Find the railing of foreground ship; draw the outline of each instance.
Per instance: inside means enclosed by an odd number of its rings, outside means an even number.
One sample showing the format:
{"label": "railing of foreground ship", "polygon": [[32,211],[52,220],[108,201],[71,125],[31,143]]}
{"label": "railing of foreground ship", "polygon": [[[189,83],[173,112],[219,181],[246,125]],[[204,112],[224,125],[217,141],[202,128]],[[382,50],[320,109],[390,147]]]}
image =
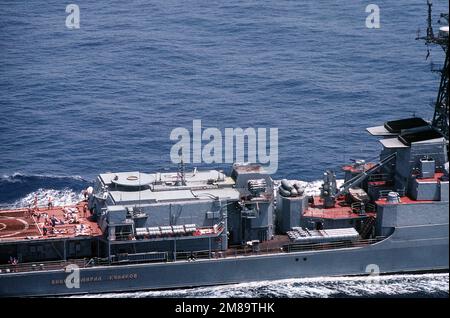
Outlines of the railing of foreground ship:
{"label": "railing of foreground ship", "polygon": [[399,189],[395,190],[380,190],[379,193],[379,198],[387,198],[390,192],[397,192],[400,197],[402,197],[406,195],[406,190],[404,189]]}
{"label": "railing of foreground ship", "polygon": [[[149,252],[147,253],[124,254],[122,254],[112,255],[110,259],[111,264],[130,263],[153,262],[157,262],[166,261],[168,258],[168,253],[166,252]],[[95,266],[95,261],[94,264]]]}
{"label": "railing of foreground ship", "polygon": [[362,247],[382,241],[385,237],[375,237],[377,238],[354,241],[345,241],[326,243],[302,244],[288,243],[275,248],[261,248],[248,247],[236,248],[225,251],[212,251],[208,250],[192,252],[178,252],[173,255],[173,253],[163,252],[131,254],[126,259],[124,256],[120,262],[120,258],[115,255],[110,258],[77,259],[64,261],[52,261],[32,263],[20,263],[16,265],[6,264],[8,265],[0,265],[0,275],[7,273],[29,272],[51,270],[65,270],[66,266],[74,264],[80,268],[84,268],[100,266],[110,266],[124,264],[141,264],[157,262],[194,261],[198,259],[215,259],[226,258],[261,255],[297,252],[358,247]]}
{"label": "railing of foreground ship", "polygon": [[387,237],[381,236],[373,239],[369,239],[353,241],[345,241],[326,243],[302,244],[296,244],[294,243],[288,244],[283,247],[287,253],[301,251],[320,250],[335,249],[344,248],[361,247],[376,243],[381,241]]}
{"label": "railing of foreground ship", "polygon": [[381,173],[377,173],[379,174],[373,174],[368,177],[368,181],[392,181],[393,179],[391,174]]}
{"label": "railing of foreground ship", "polygon": [[59,261],[50,261],[31,263],[19,263],[15,265],[8,264],[6,265],[0,265],[0,275],[3,273],[26,272],[54,270],[64,269],[68,265],[74,264],[80,267],[80,268],[85,267],[86,263],[85,259],[73,259],[75,260]]}

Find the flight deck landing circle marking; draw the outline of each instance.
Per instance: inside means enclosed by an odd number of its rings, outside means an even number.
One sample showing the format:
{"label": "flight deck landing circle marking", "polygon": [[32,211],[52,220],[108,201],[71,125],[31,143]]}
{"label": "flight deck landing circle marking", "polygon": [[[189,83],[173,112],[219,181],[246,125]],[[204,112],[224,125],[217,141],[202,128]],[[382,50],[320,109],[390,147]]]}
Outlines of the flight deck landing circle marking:
{"label": "flight deck landing circle marking", "polygon": [[[9,220],[16,221],[20,223],[22,223],[23,227],[21,230],[11,233],[2,235],[0,235],[0,238],[2,238],[14,236],[19,234],[27,230],[28,230],[29,226],[28,222],[22,219],[13,217],[4,216],[0,216],[0,220],[4,221],[0,223],[0,228],[2,230],[8,229],[7,228],[8,219]],[[1,227],[3,225],[5,225],[5,227]],[[6,222],[6,223],[2,223],[5,222]]]}

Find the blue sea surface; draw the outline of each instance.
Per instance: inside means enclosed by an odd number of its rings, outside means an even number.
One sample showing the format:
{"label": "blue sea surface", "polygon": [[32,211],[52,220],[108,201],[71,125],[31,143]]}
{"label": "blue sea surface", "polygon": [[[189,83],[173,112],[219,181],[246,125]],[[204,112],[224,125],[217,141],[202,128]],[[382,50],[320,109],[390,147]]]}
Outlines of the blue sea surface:
{"label": "blue sea surface", "polygon": [[[426,61],[427,50],[423,42],[415,40],[419,27],[425,35],[427,2],[419,0],[375,1],[380,8],[381,25],[380,29],[370,29],[365,26],[367,1],[260,0],[246,1],[187,0],[71,1],[80,7],[80,29],[68,29],[65,24],[67,3],[56,0],[1,0],[0,9],[0,206],[17,206],[37,194],[56,193],[61,202],[76,200],[80,192],[99,173],[109,171],[139,171],[174,170],[178,167],[170,161],[170,150],[174,143],[168,138],[175,127],[191,129],[193,119],[201,119],[203,127],[232,128],[279,128],[279,168],[274,177],[315,181],[328,168],[337,170],[351,159],[375,160],[381,147],[376,139],[365,132],[366,127],[380,125],[388,120],[416,116],[431,119],[440,76],[430,71],[430,61],[442,65],[443,55],[439,48],[432,50],[430,58]],[[448,12],[447,1],[435,1],[433,19],[437,20],[440,12]],[[442,289],[423,291],[427,296],[442,296]],[[207,167],[229,170],[230,164],[214,164]],[[448,275],[434,276],[448,287]],[[214,293],[217,289],[210,289],[206,294]]]}

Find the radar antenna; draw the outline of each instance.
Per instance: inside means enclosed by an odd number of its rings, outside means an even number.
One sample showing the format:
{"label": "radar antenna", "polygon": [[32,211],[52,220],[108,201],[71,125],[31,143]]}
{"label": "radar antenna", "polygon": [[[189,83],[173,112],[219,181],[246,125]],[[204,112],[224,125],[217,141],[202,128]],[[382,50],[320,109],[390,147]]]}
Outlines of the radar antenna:
{"label": "radar antenna", "polygon": [[[435,104],[435,108],[432,122],[432,126],[441,132],[448,141],[449,135],[449,97],[448,93],[449,77],[449,55],[448,51],[449,29],[448,22],[449,24],[449,17],[448,13],[441,13],[438,23],[446,22],[447,25],[440,27],[439,32],[436,36],[434,33],[432,23],[432,0],[427,0],[428,9],[427,26],[427,33],[425,37],[418,36],[417,39],[424,40],[426,45],[428,46],[432,44],[441,46],[445,53],[445,59],[443,67],[440,71],[441,73],[441,79],[437,98]],[[427,55],[428,58],[429,53]]]}

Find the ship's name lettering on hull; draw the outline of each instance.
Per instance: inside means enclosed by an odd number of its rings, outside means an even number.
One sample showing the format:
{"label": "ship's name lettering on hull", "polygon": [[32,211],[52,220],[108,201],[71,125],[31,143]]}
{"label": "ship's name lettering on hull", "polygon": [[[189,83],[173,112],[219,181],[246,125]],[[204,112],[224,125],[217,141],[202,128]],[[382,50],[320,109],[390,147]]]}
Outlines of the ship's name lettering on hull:
{"label": "ship's name lettering on hull", "polygon": [[137,279],[137,275],[136,273],[132,273],[132,274],[113,275],[109,275],[108,278],[108,280],[126,280]]}
{"label": "ship's name lettering on hull", "polygon": [[[91,276],[83,277],[79,279],[80,283],[100,282],[105,281],[126,280],[134,280],[138,277],[137,273],[131,273],[129,274],[119,274],[104,276]],[[65,283],[65,279],[53,279],[50,281],[51,285],[64,285]]]}

